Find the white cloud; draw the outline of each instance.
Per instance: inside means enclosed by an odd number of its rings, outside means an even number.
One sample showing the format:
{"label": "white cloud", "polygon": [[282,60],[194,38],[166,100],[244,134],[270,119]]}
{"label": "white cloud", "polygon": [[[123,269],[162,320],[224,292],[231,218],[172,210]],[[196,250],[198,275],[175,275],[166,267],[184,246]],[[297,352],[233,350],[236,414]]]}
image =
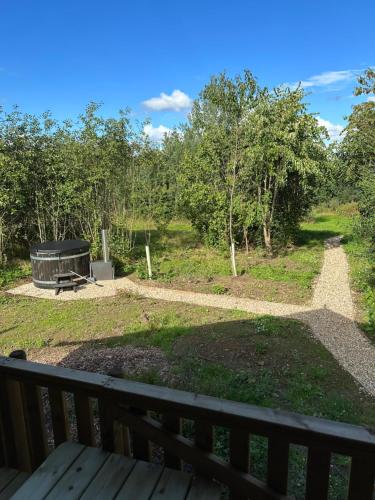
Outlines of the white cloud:
{"label": "white cloud", "polygon": [[338,124],[334,124],[329,121],[319,117],[317,118],[319,126],[324,126],[327,130],[331,141],[338,141],[342,140],[342,136],[340,136],[341,132],[344,130],[343,126]]}
{"label": "white cloud", "polygon": [[375,102],[375,96],[370,96],[366,99],[370,102]]}
{"label": "white cloud", "polygon": [[303,88],[324,87],[330,87],[336,84],[344,84],[353,81],[356,77],[362,70],[358,70],[348,69],[350,70],[334,71],[330,71],[321,73],[310,77],[306,80],[302,80],[298,82],[291,84],[285,84],[292,88],[297,88],[299,85]]}
{"label": "white cloud", "polygon": [[341,71],[334,71],[324,72],[318,75],[313,76],[304,81],[300,82],[302,87],[307,88],[307,87],[326,86],[340,82],[348,82],[354,80],[359,71],[360,70],[345,70]]}
{"label": "white cloud", "polygon": [[183,92],[179,90],[174,90],[170,96],[162,92],[159,97],[154,97],[147,100],[143,101],[143,104],[149,109],[156,111],[168,110],[181,111],[190,108],[192,104],[192,99],[188,95]]}
{"label": "white cloud", "polygon": [[164,136],[169,134],[173,131],[171,129],[162,125],[160,125],[157,127],[153,127],[152,124],[146,124],[144,127],[144,133],[152,140],[156,142],[160,142],[163,140]]}

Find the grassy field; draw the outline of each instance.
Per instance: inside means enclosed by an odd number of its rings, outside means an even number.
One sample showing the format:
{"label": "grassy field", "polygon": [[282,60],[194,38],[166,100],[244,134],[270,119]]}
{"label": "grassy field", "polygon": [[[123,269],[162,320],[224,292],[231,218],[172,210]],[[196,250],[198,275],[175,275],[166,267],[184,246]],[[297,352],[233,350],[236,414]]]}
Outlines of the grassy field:
{"label": "grassy field", "polygon": [[[291,248],[271,259],[265,256],[262,249],[251,249],[248,254],[243,250],[238,250],[236,255],[239,277],[235,279],[231,276],[229,255],[224,251],[206,247],[200,244],[191,226],[186,223],[174,222],[163,235],[154,230],[151,239],[151,246],[154,281],[163,286],[209,293],[226,294],[263,300],[293,303],[306,303],[311,297],[312,285],[320,270],[323,253],[323,242],[328,232],[316,232],[309,238],[302,233],[298,246]],[[147,278],[145,265],[142,232],[139,230],[135,252],[138,258],[134,268],[130,268],[132,278],[143,279]]]}

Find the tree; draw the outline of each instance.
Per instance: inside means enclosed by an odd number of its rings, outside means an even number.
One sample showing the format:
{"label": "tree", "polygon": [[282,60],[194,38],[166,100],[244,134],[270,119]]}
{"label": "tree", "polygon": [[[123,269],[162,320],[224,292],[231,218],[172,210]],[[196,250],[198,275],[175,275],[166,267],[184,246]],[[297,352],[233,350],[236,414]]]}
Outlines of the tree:
{"label": "tree", "polygon": [[[308,113],[304,103],[302,90],[276,89],[260,89],[249,71],[231,80],[223,74],[213,78],[195,103],[190,120],[189,141],[193,146],[186,152],[182,166],[180,181],[185,212],[197,229],[209,243],[228,241],[231,245],[242,240],[249,245],[249,231],[258,234],[260,229],[265,247],[271,255],[273,248],[273,236],[276,232],[280,242],[284,243],[293,237],[297,225],[314,200],[318,177],[326,163],[326,148],[323,141],[324,129],[318,126],[316,118]],[[196,137],[195,142],[190,139],[192,135]]]}
{"label": "tree", "polygon": [[257,100],[258,86],[250,71],[245,70],[243,74],[230,79],[225,73],[212,77],[210,82],[201,93],[199,99],[195,101],[190,119],[190,126],[194,135],[199,137],[197,147],[188,153],[185,162],[185,167],[182,173],[182,181],[184,188],[184,201],[193,223],[200,232],[204,232],[209,241],[213,242],[216,237],[219,244],[228,239],[230,244],[232,272],[236,277],[235,247],[236,241],[234,211],[238,194],[237,187],[239,171],[242,165],[246,145],[244,141],[246,116],[253,110]]}
{"label": "tree", "polygon": [[258,219],[262,229],[264,243],[268,254],[273,252],[273,234],[276,228],[280,240],[284,242],[293,237],[299,222],[310,207],[314,199],[317,179],[326,159],[326,152],[322,137],[323,129],[319,127],[315,118],[306,112],[306,106],[303,102],[303,90],[276,89],[272,92],[264,91],[253,113],[247,115],[246,136],[249,146],[246,150],[246,162],[242,174],[243,191],[248,190],[248,199],[256,198]]}
{"label": "tree", "polygon": [[374,100],[375,88],[375,71],[370,68],[363,75],[358,78],[359,85],[355,90],[355,95],[364,95],[369,96],[369,100],[360,104],[354,106],[351,114],[348,118],[348,124],[345,130],[345,135],[341,145],[340,157],[346,169],[347,183],[356,186],[358,193],[358,203],[365,235],[375,244],[375,136],[375,104]]}

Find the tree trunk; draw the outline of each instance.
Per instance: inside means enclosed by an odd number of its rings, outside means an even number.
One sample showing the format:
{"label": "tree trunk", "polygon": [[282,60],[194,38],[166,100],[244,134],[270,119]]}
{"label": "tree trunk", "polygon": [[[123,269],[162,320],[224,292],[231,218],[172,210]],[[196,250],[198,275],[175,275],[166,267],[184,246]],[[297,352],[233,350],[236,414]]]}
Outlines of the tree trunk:
{"label": "tree trunk", "polygon": [[248,232],[248,228],[246,227],[244,227],[243,232],[245,244],[246,253],[248,256],[249,252],[249,247]]}
{"label": "tree trunk", "polygon": [[268,254],[272,254],[272,248],[271,229],[270,225],[268,222],[264,222],[263,225],[263,233],[265,246]]}

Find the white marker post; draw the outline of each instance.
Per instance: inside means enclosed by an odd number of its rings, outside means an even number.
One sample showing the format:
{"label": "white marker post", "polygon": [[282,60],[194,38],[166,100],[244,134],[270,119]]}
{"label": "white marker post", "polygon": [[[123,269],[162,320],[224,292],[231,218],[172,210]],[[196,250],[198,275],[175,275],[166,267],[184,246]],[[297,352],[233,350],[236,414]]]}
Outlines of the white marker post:
{"label": "white marker post", "polygon": [[149,245],[147,245],[145,246],[146,254],[147,265],[148,271],[148,275],[149,279],[152,279],[152,270],[151,265],[150,250]]}
{"label": "white marker post", "polygon": [[234,277],[237,277],[237,273],[235,257],[235,245],[233,241],[231,244],[230,250],[231,256],[232,272]]}

